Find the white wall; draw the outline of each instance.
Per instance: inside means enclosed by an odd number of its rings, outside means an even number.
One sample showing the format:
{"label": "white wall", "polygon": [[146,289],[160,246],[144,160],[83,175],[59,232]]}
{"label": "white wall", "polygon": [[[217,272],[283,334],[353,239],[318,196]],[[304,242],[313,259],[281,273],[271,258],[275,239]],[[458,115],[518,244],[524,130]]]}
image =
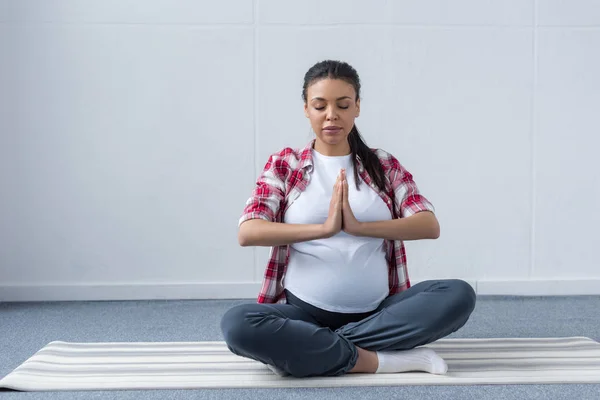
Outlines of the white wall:
{"label": "white wall", "polygon": [[311,137],[300,99],[303,75],[312,64],[324,58],[344,59],[357,68],[363,81],[362,114],[357,124],[370,145],[392,151],[413,174],[422,191],[435,204],[442,227],[440,240],[407,243],[411,280],[456,277],[470,281],[480,294],[600,294],[600,275],[597,259],[600,193],[598,150],[600,129],[600,0],[345,1],[292,0],[148,1],[0,0],[0,300],[60,300],[255,297],[268,255],[268,249],[239,248],[236,240],[237,218],[268,155],[284,146],[303,146]]}

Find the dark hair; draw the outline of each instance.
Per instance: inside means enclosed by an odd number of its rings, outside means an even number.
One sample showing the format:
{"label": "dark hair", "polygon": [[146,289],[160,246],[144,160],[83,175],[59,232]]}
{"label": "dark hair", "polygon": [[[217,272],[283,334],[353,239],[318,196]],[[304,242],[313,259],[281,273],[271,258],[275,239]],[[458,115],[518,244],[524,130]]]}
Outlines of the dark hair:
{"label": "dark hair", "polygon": [[[305,73],[302,95],[304,102],[307,103],[307,90],[309,86],[320,80],[328,78],[342,80],[350,84],[354,87],[356,93],[356,97],[355,101],[360,98],[360,80],[357,71],[346,62],[330,60],[325,60],[314,65]],[[352,154],[352,160],[354,168],[354,173],[357,190],[359,183],[359,178],[356,157],[360,158],[367,172],[373,181],[383,192],[387,193],[385,182],[384,170],[377,155],[366,145],[355,124],[348,136],[348,140]]]}

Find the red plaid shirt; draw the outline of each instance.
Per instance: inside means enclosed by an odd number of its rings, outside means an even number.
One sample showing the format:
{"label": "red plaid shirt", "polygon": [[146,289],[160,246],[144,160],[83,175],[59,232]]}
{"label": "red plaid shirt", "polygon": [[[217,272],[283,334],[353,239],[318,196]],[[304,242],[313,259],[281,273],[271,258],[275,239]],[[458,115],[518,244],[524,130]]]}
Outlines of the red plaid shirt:
{"label": "red plaid shirt", "polygon": [[[307,186],[313,169],[312,154],[313,140],[303,149],[293,149],[289,147],[271,155],[257,181],[251,197],[247,201],[239,224],[247,220],[258,218],[274,222],[282,222],[286,210]],[[381,149],[373,149],[381,161],[387,180],[387,186],[391,185],[395,192],[394,202],[388,193],[380,191],[371,179],[358,157],[357,164],[359,175],[365,183],[371,186],[388,206],[392,215],[407,217],[421,211],[434,211],[433,205],[420,193],[411,175],[399,162],[395,157]],[[282,283],[289,257],[289,245],[272,247],[261,290],[257,298],[258,303],[285,303],[286,301]],[[385,245],[389,282],[389,294],[392,295],[403,291],[411,287],[407,269],[404,242],[397,240],[385,240]]]}

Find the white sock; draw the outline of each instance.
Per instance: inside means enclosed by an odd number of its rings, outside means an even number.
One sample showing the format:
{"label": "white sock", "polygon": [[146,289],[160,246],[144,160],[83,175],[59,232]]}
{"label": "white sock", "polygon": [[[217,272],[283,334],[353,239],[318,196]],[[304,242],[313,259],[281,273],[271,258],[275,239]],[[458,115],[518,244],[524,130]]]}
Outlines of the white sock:
{"label": "white sock", "polygon": [[430,348],[413,348],[415,349],[406,350],[383,352],[376,352],[379,361],[379,365],[376,373],[395,373],[413,371],[424,371],[429,373],[442,375],[447,372],[447,363]]}

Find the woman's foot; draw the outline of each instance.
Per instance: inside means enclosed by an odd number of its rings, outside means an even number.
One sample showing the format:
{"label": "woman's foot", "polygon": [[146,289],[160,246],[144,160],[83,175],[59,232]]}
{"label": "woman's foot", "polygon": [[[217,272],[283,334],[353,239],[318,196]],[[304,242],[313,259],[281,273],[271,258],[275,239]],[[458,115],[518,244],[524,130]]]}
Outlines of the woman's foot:
{"label": "woman's foot", "polygon": [[408,350],[391,351],[385,352],[376,352],[378,359],[378,367],[375,373],[394,373],[414,371],[422,371],[441,375],[446,374],[448,368],[445,361],[431,349],[427,348],[416,348]]}

